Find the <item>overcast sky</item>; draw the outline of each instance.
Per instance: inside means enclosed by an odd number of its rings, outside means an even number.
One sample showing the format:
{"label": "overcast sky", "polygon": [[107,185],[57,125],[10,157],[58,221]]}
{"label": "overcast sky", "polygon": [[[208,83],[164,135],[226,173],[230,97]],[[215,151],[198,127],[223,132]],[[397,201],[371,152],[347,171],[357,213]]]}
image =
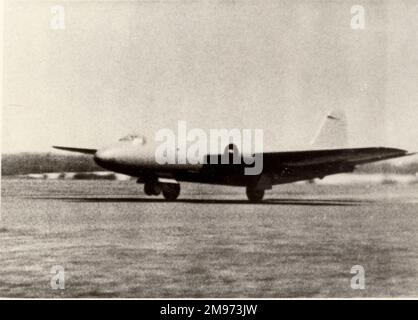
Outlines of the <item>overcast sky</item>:
{"label": "overcast sky", "polygon": [[365,30],[352,30],[350,26],[352,1],[64,1],[65,27],[62,31],[51,29],[51,6],[60,2],[34,1],[5,3],[4,88],[2,119],[2,152],[35,151],[49,151],[52,144],[95,148],[106,145],[133,131],[152,137],[157,129],[177,126],[177,120],[186,120],[190,127],[211,128],[264,128],[264,143],[268,149],[284,150],[308,143],[316,131],[327,111],[336,108],[345,110],[349,123],[350,144],[354,146],[384,145],[418,150],[418,1],[361,1],[366,11]]}

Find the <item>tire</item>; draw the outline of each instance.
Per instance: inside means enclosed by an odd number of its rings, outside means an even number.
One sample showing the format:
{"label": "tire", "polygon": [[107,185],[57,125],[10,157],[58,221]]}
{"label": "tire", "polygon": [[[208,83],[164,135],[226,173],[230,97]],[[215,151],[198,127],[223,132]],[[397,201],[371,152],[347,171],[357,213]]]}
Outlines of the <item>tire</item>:
{"label": "tire", "polygon": [[160,183],[156,182],[146,182],[144,185],[144,193],[149,196],[153,195],[157,196],[161,193],[162,189],[162,187]]}
{"label": "tire", "polygon": [[261,202],[264,196],[265,191],[263,189],[259,190],[256,189],[251,187],[247,187],[246,190],[246,194],[249,201],[253,203]]}
{"label": "tire", "polygon": [[144,193],[149,196],[153,195],[153,187],[152,183],[146,182],[144,185]]}
{"label": "tire", "polygon": [[180,185],[178,184],[163,184],[162,187],[162,192],[165,199],[169,201],[173,201],[177,199],[180,193]]}

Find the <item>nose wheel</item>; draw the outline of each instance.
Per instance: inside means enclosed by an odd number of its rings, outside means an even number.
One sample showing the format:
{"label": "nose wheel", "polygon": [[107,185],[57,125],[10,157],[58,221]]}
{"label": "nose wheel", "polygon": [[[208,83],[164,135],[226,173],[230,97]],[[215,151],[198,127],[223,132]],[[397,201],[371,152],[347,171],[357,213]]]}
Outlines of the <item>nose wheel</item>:
{"label": "nose wheel", "polygon": [[161,194],[162,188],[161,184],[157,182],[146,182],[144,185],[144,193],[149,196],[153,195],[155,196],[159,196],[157,195]]}
{"label": "nose wheel", "polygon": [[172,183],[161,183],[157,181],[147,181],[144,185],[144,193],[149,196],[157,196],[161,194],[162,193],[165,199],[169,201],[173,201],[177,199],[180,193],[180,184]]}

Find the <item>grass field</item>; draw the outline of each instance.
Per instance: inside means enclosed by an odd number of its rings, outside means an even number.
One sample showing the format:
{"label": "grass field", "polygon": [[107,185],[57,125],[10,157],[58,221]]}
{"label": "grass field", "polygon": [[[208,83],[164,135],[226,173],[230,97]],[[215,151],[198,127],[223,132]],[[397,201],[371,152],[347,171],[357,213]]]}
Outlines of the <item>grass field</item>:
{"label": "grass field", "polygon": [[[0,296],[5,297],[377,297],[418,296],[418,185],[346,186],[324,185],[288,185],[277,187],[266,195],[266,203],[255,205],[247,204],[244,189],[184,184],[179,202],[166,202],[159,198],[149,198],[143,195],[141,186],[131,181],[68,181],[7,179],[2,181],[0,241]],[[362,265],[365,270],[366,290],[353,290],[350,286],[352,265]],[[51,267],[55,265],[63,266],[65,271],[65,290],[51,290]]]}

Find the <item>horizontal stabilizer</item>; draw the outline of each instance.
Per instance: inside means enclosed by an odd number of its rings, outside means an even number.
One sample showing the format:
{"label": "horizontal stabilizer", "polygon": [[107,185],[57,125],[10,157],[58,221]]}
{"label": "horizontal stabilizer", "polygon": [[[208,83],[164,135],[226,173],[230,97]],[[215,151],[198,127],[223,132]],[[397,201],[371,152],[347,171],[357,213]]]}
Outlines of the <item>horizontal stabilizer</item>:
{"label": "horizontal stabilizer", "polygon": [[81,153],[86,154],[92,154],[92,155],[96,153],[97,149],[78,148],[69,147],[57,146],[53,146],[53,148],[66,151],[73,152]]}

